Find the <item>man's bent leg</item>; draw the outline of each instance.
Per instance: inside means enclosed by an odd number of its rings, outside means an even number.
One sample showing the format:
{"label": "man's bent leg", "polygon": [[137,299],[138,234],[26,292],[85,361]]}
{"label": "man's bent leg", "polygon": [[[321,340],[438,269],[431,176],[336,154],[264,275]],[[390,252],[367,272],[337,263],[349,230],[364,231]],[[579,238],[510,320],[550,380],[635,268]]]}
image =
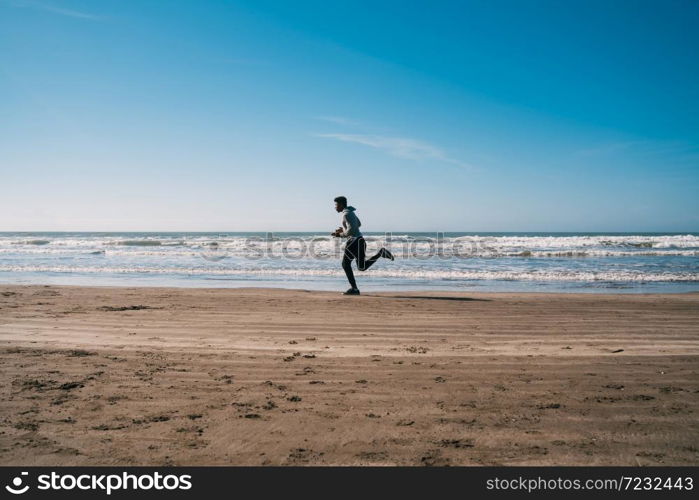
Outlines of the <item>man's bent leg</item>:
{"label": "man's bent leg", "polygon": [[368,260],[365,260],[366,246],[366,241],[361,237],[361,241],[358,247],[357,263],[359,271],[364,271],[368,269],[380,258],[385,254],[383,248],[376,254]]}

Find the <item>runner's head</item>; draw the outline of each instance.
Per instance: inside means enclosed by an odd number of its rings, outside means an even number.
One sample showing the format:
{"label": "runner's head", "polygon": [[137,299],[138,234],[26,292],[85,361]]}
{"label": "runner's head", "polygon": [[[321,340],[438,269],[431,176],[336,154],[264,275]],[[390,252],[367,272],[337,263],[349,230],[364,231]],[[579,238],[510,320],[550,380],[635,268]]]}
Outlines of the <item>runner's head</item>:
{"label": "runner's head", "polygon": [[339,196],[334,199],[335,205],[335,210],[338,212],[342,212],[347,206],[347,198],[343,196]]}

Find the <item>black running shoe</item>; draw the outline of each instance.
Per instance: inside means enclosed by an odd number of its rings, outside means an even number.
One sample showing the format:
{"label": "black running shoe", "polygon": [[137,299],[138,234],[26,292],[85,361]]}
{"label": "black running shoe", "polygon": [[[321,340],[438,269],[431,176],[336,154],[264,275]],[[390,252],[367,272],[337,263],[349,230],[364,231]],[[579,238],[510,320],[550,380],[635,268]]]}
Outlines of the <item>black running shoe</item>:
{"label": "black running shoe", "polygon": [[359,289],[353,288],[351,288],[344,292],[343,291],[343,295],[360,295],[360,293]]}
{"label": "black running shoe", "polygon": [[390,259],[392,262],[394,259],[394,257],[392,253],[388,250],[384,248],[383,251],[383,257],[386,258]]}

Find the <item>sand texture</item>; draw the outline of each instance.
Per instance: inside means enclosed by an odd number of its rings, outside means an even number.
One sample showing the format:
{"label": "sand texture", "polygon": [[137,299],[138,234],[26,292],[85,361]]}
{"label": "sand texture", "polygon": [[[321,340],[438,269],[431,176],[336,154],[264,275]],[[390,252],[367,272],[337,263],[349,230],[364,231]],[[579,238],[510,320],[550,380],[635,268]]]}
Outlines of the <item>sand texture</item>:
{"label": "sand texture", "polygon": [[374,293],[348,298],[336,293],[270,289],[204,289],[28,286],[0,285],[0,465],[699,465],[699,294],[637,295],[464,293]]}

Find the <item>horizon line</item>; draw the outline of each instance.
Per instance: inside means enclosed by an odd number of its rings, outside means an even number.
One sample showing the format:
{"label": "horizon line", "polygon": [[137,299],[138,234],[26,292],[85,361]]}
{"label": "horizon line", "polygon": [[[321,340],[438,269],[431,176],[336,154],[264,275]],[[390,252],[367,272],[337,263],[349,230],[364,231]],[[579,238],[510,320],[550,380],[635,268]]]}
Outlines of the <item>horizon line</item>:
{"label": "horizon line", "polygon": [[[607,234],[611,233],[622,234],[650,233],[655,234],[670,234],[695,233],[699,235],[699,230],[670,230],[666,231],[648,230],[623,231],[605,230],[594,231],[586,230],[508,230],[504,231],[498,230],[382,230],[377,231],[365,231],[365,234],[408,233],[520,233],[548,233],[571,234]],[[103,233],[107,234],[126,233],[191,233],[195,234],[224,233],[302,233],[331,234],[326,230],[211,230],[4,230],[0,230],[0,234],[7,233]]]}

